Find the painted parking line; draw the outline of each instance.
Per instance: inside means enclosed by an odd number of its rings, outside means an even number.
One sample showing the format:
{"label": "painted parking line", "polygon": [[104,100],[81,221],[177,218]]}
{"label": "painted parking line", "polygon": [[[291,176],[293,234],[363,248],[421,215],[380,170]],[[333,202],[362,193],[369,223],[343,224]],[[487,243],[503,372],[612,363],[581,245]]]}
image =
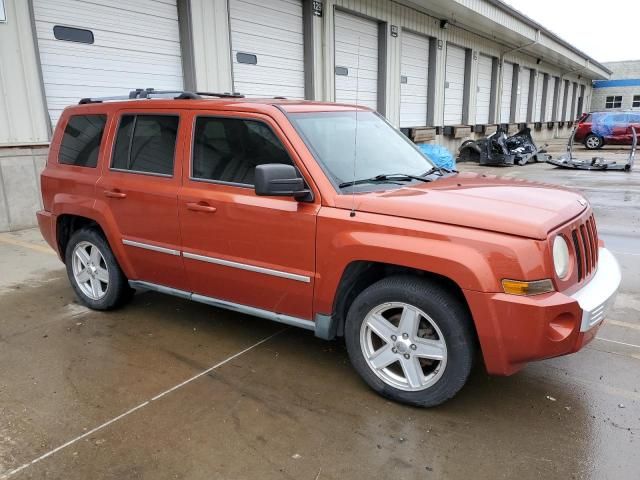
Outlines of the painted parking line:
{"label": "painted parking line", "polygon": [[0,243],[16,246],[34,251],[51,255],[57,256],[56,252],[55,252],[49,247],[44,246],[18,240],[9,235],[5,234],[0,234]]}
{"label": "painted parking line", "polygon": [[618,326],[622,327],[636,330],[640,330],[640,324],[635,324],[627,322],[609,319],[607,319],[606,324],[611,325]]}
{"label": "painted parking line", "polygon": [[619,341],[608,339],[600,337],[596,337],[596,339],[601,340],[607,342],[618,344],[626,346],[633,347],[640,349],[640,345],[633,344]]}
{"label": "painted parking line", "polygon": [[287,330],[292,327],[287,327],[276,332],[264,338],[250,346],[234,354],[205,370],[182,382],[162,392],[117,416],[71,440],[28,462],[10,471],[0,475],[0,480],[5,480],[66,448],[95,433],[119,421],[133,413],[146,407],[170,393],[206,375],[229,362],[237,358]]}

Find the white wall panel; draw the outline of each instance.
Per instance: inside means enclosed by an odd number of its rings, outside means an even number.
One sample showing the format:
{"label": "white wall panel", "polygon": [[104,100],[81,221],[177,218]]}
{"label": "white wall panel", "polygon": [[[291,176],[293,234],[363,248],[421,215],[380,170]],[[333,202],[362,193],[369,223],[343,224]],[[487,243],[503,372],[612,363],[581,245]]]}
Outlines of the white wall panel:
{"label": "white wall panel", "polygon": [[493,58],[480,54],[478,57],[477,82],[476,92],[476,113],[475,124],[485,124],[489,123],[491,104],[492,72],[493,68]]}
{"label": "white wall panel", "polygon": [[534,109],[533,122],[540,122],[542,119],[542,112],[543,86],[544,76],[542,72],[537,72],[536,80],[535,85],[535,96]]}
{"label": "white wall panel", "polygon": [[550,75],[547,86],[547,94],[545,108],[545,121],[551,121],[556,119],[553,118],[554,93],[555,91],[556,78]]}
{"label": "white wall panel", "polygon": [[502,89],[500,105],[500,123],[510,123],[511,107],[511,103],[513,91],[513,80],[514,64],[507,62],[503,62],[502,73]]}
{"label": "white wall panel", "polygon": [[[5,0],[7,23],[0,24],[0,146],[13,145],[29,145],[47,143],[49,139],[49,122],[41,87],[38,69],[38,60],[33,36],[28,2],[23,0]],[[0,204],[0,217],[2,208]]]}
{"label": "white wall panel", "polygon": [[401,59],[400,72],[401,76],[400,91],[400,127],[408,127],[425,126],[427,119],[428,87],[429,49],[429,38],[403,30],[401,41]]}
{"label": "white wall panel", "polygon": [[462,123],[463,115],[463,106],[465,83],[465,49],[448,43],[447,48],[445,70],[445,85],[444,108],[444,125],[457,125]]}
{"label": "white wall panel", "polygon": [[519,96],[520,100],[517,118],[517,122],[526,122],[530,120],[527,118],[528,114],[529,103],[531,84],[531,69],[523,67],[519,74]]}

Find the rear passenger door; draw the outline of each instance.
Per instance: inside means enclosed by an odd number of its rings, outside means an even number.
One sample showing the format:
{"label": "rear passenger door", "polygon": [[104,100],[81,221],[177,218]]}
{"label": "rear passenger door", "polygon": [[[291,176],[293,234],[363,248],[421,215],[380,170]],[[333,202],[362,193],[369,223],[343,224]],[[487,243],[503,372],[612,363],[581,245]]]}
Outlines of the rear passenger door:
{"label": "rear passenger door", "polygon": [[180,130],[186,128],[178,112],[168,111],[146,113],[130,110],[120,111],[116,119],[114,141],[109,155],[110,160],[97,184],[96,194],[116,225],[128,259],[134,271],[133,279],[145,281],[180,289],[185,289],[184,270],[180,250],[177,197],[181,181],[181,153],[183,149]]}
{"label": "rear passenger door", "polygon": [[315,243],[316,215],[320,206],[319,194],[312,202],[300,202],[291,197],[260,197],[255,194],[253,178],[256,165],[270,163],[300,164],[295,152],[274,121],[264,116],[226,113],[224,117],[204,112],[195,114],[189,123],[193,125],[193,140],[186,149],[183,187],[179,196],[179,212],[185,269],[192,292],[217,299],[304,319],[311,319],[315,264]]}

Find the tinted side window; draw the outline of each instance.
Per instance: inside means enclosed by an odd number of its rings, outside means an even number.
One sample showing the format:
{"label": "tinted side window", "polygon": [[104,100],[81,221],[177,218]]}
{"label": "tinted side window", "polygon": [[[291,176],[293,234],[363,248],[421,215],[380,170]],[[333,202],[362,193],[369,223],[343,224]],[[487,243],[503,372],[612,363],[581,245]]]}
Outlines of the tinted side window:
{"label": "tinted side window", "polygon": [[112,164],[112,168],[147,173],[153,173],[167,175],[172,175],[174,168],[174,159],[176,140],[179,121],[179,117],[174,115],[122,115],[118,131]]}
{"label": "tinted side window", "polygon": [[81,166],[95,168],[97,164],[100,145],[106,121],[106,115],[77,115],[70,117],[66,125],[59,152],[58,162],[62,164]]}
{"label": "tinted side window", "polygon": [[259,121],[225,118],[201,117],[196,120],[194,136],[192,175],[193,178],[249,185],[254,185],[254,172],[257,165],[273,163],[293,164],[283,145],[267,125]]}

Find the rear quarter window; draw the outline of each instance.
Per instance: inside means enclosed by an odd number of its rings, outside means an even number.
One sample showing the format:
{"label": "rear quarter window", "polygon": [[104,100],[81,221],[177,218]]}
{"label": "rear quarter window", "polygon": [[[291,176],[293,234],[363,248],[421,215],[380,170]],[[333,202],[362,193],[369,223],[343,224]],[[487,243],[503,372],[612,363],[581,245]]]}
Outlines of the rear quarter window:
{"label": "rear quarter window", "polygon": [[111,168],[122,171],[128,171],[134,173],[145,173],[168,176],[172,176],[174,168],[174,160],[179,120],[179,115],[124,114],[121,118],[118,130]]}
{"label": "rear quarter window", "polygon": [[97,165],[100,147],[106,121],[106,115],[97,115],[75,115],[70,117],[64,131],[58,158],[58,163],[68,165],[72,165],[91,168],[95,168]]}

